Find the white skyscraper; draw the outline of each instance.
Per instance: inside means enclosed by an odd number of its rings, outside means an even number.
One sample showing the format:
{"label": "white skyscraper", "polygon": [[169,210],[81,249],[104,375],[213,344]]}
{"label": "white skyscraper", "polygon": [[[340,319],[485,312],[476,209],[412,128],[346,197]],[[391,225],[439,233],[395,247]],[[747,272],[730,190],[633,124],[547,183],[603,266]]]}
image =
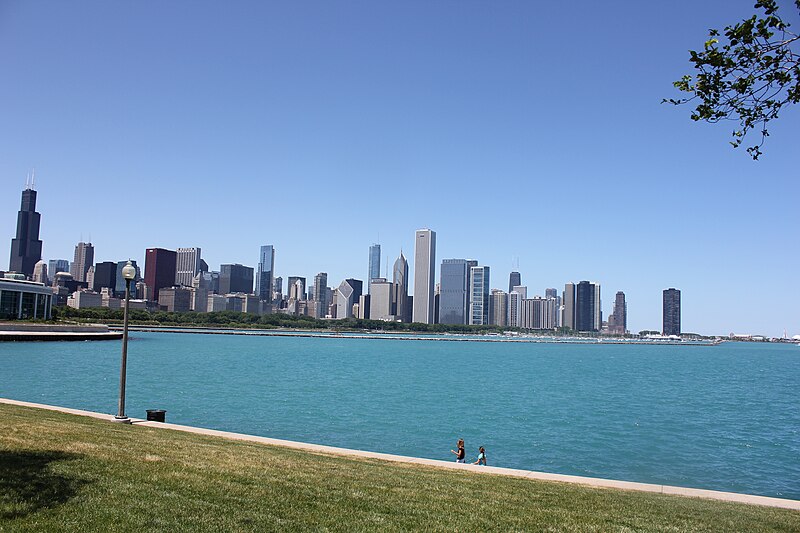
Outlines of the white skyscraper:
{"label": "white skyscraper", "polygon": [[429,229],[421,229],[416,231],[415,246],[414,283],[412,321],[429,324],[433,323],[434,313],[434,289],[436,233]]}
{"label": "white skyscraper", "polygon": [[176,267],[175,284],[180,286],[191,287],[194,277],[200,272],[201,248],[178,248],[176,252]]}

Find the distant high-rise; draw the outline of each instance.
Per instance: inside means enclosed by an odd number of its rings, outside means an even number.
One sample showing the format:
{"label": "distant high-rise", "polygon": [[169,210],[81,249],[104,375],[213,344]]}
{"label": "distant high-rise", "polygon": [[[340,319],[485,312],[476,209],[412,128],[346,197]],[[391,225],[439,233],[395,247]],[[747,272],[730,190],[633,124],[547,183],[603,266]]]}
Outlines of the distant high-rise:
{"label": "distant high-rise", "polygon": [[574,283],[567,283],[566,282],[562,300],[563,311],[562,316],[561,325],[572,330],[576,330],[575,321],[575,295],[576,287]]}
{"label": "distant high-rise", "polygon": [[94,267],[94,281],[90,288],[96,292],[100,292],[102,288],[109,288],[113,290],[115,289],[116,281],[117,262],[106,261],[104,262],[96,263]]}
{"label": "distant high-rise", "polygon": [[513,327],[522,327],[522,308],[523,302],[527,297],[527,287],[518,285],[513,287],[511,292],[508,295],[507,318],[506,326]]}
{"label": "distant high-rise", "polygon": [[79,242],[75,248],[74,255],[74,259],[71,265],[70,271],[75,281],[85,282],[88,269],[94,264],[94,249],[92,243]]}
{"label": "distant high-rise", "polygon": [[369,262],[367,283],[368,285],[368,294],[370,290],[369,286],[372,279],[380,278],[381,245],[376,243],[370,246],[369,251]]}
{"label": "distant high-rise", "polygon": [[681,335],[681,291],[674,288],[670,288],[663,291],[663,335]]}
{"label": "distant high-rise", "polygon": [[288,276],[288,285],[287,289],[289,294],[289,298],[300,301],[306,300],[306,278],[298,276]]}
{"label": "distant high-rise", "polygon": [[314,288],[312,296],[314,303],[314,316],[317,318],[323,318],[327,315],[328,298],[327,277],[327,273],[321,272],[314,276]]}
{"label": "distant high-rise", "polygon": [[273,278],[273,300],[277,301],[281,301],[283,297],[283,278],[279,276]]}
{"label": "distant high-rise", "polygon": [[12,239],[9,266],[9,270],[32,277],[34,268],[37,262],[41,260],[42,242],[39,238],[40,221],[41,217],[40,213],[36,212],[36,202],[37,192],[29,184],[22,193],[21,204],[17,220],[16,237]]}
{"label": "distant high-rise", "polygon": [[489,324],[489,306],[490,284],[490,270],[489,266],[472,266],[470,269],[470,293],[469,324],[474,325],[485,325]]}
{"label": "distant high-rise", "polygon": [[509,276],[509,286],[508,293],[512,292],[514,287],[521,285],[521,274],[516,271],[512,271]]}
{"label": "distant high-rise", "polygon": [[507,325],[508,299],[508,293],[505,292],[499,289],[492,289],[490,296],[490,307],[489,320],[491,324],[503,327]]}
{"label": "distant high-rise", "polygon": [[601,316],[598,310],[600,302],[600,285],[587,281],[582,281],[577,284],[575,295],[575,330],[588,332],[600,330],[601,325]]}
{"label": "distant high-rise", "polygon": [[273,289],[274,267],[275,251],[273,245],[264,245],[260,247],[259,259],[257,267],[255,282],[255,293],[261,301],[272,301]]}
{"label": "distant high-rise", "polygon": [[[173,287],[175,280],[176,264],[177,256],[176,251],[158,248],[146,249],[145,266],[145,282],[148,288],[152,300],[157,302],[160,288]],[[122,277],[118,276],[118,281]]]}
{"label": "distant high-rise", "polygon": [[545,298],[548,299],[552,298],[554,299],[558,298],[558,293],[557,289],[553,288],[547,288],[545,291]]}
{"label": "distant high-rise", "polygon": [[69,272],[70,268],[69,261],[65,259],[59,259],[55,260],[49,260],[48,265],[48,271],[51,278],[54,278],[56,273],[61,272]]}
{"label": "distant high-rise", "polygon": [[336,301],[336,318],[339,319],[353,317],[353,305],[358,303],[362,293],[363,281],[350,278],[343,281],[337,290]]}
{"label": "distant high-rise", "polygon": [[434,290],[436,235],[434,231],[427,229],[420,229],[415,232],[415,255],[414,270],[415,274],[413,298],[413,313],[412,318],[413,322],[429,324],[433,323],[434,313]]}
{"label": "distant high-rise", "polygon": [[440,273],[439,319],[440,324],[450,324],[463,325],[468,323],[469,301],[469,280],[470,268],[477,265],[477,261],[470,261],[463,259],[446,259],[441,262]]}
{"label": "distant high-rise", "polygon": [[224,264],[220,267],[219,290],[221,294],[239,293],[250,294],[253,292],[253,285],[254,269],[240,264]]}
{"label": "distant high-rise", "polygon": [[[126,283],[122,273],[123,268],[127,265],[127,261],[120,261],[116,263],[115,277],[114,275],[115,284],[113,287],[114,297],[123,298],[125,295],[126,287]],[[135,260],[131,260],[131,263],[135,270],[134,282],[141,281],[141,275],[140,270]]]}
{"label": "distant high-rise", "polygon": [[178,248],[176,254],[176,262],[175,285],[189,287],[191,287],[194,276],[202,270],[201,265],[201,248],[197,247],[195,248]]}
{"label": "distant high-rise", "polygon": [[624,335],[627,330],[627,306],[624,292],[618,291],[615,297],[614,308],[612,313],[608,318],[608,327],[610,333]]}
{"label": "distant high-rise", "polygon": [[42,259],[35,264],[32,278],[33,281],[41,283],[45,285],[49,284],[47,265]]}
{"label": "distant high-rise", "polygon": [[370,307],[370,319],[375,320],[396,321],[394,295],[394,284],[383,278],[374,278],[371,282]]}
{"label": "distant high-rise", "polygon": [[398,321],[407,322],[411,320],[411,314],[408,301],[409,300],[408,291],[409,276],[408,273],[408,264],[401,250],[400,254],[393,266],[393,282],[395,290],[395,311]]}

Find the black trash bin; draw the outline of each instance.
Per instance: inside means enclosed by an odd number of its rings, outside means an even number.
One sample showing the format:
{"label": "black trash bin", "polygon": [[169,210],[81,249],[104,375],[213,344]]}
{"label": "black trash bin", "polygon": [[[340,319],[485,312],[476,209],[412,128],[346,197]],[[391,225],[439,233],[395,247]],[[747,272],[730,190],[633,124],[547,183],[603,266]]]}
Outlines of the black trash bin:
{"label": "black trash bin", "polygon": [[165,422],[165,418],[166,410],[158,409],[152,409],[146,410],[147,416],[147,421]]}

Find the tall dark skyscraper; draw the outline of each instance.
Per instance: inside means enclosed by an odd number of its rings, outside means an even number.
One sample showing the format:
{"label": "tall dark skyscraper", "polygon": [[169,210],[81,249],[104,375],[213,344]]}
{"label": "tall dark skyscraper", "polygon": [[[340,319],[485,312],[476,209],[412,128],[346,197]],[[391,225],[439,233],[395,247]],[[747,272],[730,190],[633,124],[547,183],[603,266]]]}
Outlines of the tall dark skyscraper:
{"label": "tall dark skyscraper", "polygon": [[510,273],[509,280],[509,286],[508,293],[512,292],[514,287],[521,285],[521,276],[519,272],[514,271]]}
{"label": "tall dark skyscraper", "polygon": [[177,255],[176,251],[157,248],[146,249],[145,268],[145,283],[150,290],[152,295],[151,300],[158,302],[158,289],[172,287],[175,282],[175,278],[177,262]]}
{"label": "tall dark skyscraper", "polygon": [[599,306],[599,285],[586,281],[582,281],[577,284],[575,294],[575,331],[594,331],[599,330],[601,325],[597,319],[598,317],[597,307]]}
{"label": "tall dark skyscraper", "polygon": [[94,278],[92,288],[94,291],[99,292],[103,288],[110,288],[114,291],[116,284],[116,279],[117,263],[106,261],[106,262],[95,263]]}
{"label": "tall dark skyscraper", "polygon": [[254,269],[240,264],[224,264],[220,266],[219,288],[220,294],[237,293],[242,293],[249,294],[253,293]]}
{"label": "tall dark skyscraper", "polygon": [[41,259],[42,243],[39,239],[40,219],[41,215],[36,210],[36,203],[37,193],[30,185],[22,193],[21,204],[17,220],[16,237],[12,239],[9,267],[9,270],[24,274],[28,277],[32,277],[35,265]]}
{"label": "tall dark skyscraper", "polygon": [[674,288],[670,288],[663,291],[663,335],[681,335],[681,291]]}

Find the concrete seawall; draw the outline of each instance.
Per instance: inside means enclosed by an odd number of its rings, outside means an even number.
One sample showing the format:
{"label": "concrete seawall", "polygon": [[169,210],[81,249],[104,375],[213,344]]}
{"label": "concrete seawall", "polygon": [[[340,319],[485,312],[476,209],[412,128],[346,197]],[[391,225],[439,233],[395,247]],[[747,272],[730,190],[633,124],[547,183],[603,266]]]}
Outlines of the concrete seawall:
{"label": "concrete seawall", "polygon": [[0,323],[0,342],[5,341],[27,342],[32,341],[76,341],[99,340],[116,340],[122,338],[122,332],[110,331],[107,325],[65,325],[12,323]]}
{"label": "concrete seawall", "polygon": [[[709,499],[796,510],[800,511],[800,501],[787,499],[710,490],[594,478],[470,464],[459,464],[452,462],[356,450],[222,431],[168,423],[153,422],[131,418],[133,424],[154,428],[167,429],[276,446],[281,446],[310,452],[414,464],[465,471],[481,474],[491,474],[540,480],[571,483],[600,488],[630,490]],[[112,421],[114,415],[0,398],[0,403],[48,410]]]}

